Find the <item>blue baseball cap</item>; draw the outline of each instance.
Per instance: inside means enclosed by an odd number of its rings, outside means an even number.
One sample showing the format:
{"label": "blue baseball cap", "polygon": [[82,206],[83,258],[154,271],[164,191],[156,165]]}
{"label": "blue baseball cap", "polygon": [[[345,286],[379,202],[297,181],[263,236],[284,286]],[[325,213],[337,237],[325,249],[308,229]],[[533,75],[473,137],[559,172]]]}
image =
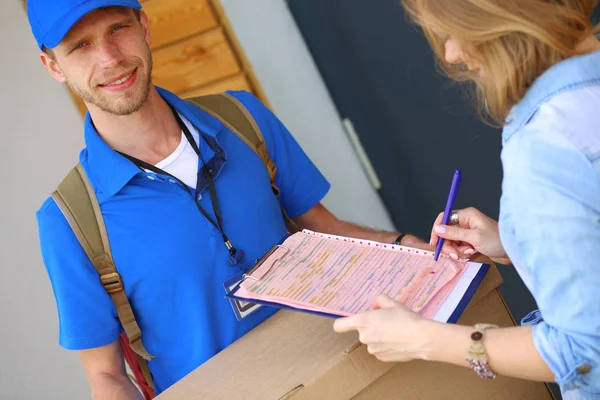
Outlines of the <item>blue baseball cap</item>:
{"label": "blue baseball cap", "polygon": [[44,46],[47,48],[53,48],[57,46],[77,21],[90,12],[99,8],[113,6],[121,6],[136,9],[142,8],[138,0],[27,0],[27,12],[31,29],[40,49]]}

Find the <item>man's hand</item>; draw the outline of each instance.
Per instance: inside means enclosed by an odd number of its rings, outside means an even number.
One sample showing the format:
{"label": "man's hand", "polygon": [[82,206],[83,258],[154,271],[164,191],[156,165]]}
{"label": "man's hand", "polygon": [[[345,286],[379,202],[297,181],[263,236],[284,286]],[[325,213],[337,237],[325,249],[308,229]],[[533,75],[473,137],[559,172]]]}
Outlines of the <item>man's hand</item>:
{"label": "man's hand", "polygon": [[411,234],[408,234],[402,238],[400,245],[408,247],[416,248],[429,251],[435,251],[435,247],[431,245],[427,242],[418,237]]}
{"label": "man's hand", "polygon": [[[294,221],[297,225],[299,229],[304,229],[341,236],[350,237],[374,241],[384,243],[393,243],[400,234],[397,232],[389,232],[366,228],[341,220],[336,217],[320,203],[304,214],[295,218]],[[406,235],[402,240],[401,245],[423,249],[430,250],[431,246],[428,243],[413,235]]]}

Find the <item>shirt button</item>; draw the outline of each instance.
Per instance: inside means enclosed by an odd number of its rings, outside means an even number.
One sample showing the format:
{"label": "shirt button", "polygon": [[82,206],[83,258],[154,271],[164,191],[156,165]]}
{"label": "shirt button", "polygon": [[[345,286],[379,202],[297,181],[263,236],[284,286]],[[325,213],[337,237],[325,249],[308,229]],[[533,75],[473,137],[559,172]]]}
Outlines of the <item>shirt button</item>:
{"label": "shirt button", "polygon": [[202,194],[198,194],[197,196],[197,200],[199,201],[202,200],[202,196],[203,198]]}
{"label": "shirt button", "polygon": [[587,373],[591,372],[591,367],[589,364],[585,363],[583,363],[576,368],[577,373],[581,374],[582,375],[589,374]]}

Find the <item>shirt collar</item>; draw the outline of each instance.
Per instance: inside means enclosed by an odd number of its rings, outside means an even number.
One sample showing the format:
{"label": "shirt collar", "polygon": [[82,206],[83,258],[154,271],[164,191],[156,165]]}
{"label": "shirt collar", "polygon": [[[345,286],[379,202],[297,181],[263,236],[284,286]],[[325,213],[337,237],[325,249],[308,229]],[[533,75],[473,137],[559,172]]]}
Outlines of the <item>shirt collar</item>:
{"label": "shirt collar", "polygon": [[578,89],[587,85],[600,83],[600,51],[595,52],[569,58],[554,65],[537,78],[519,103],[513,107],[506,121],[506,125],[503,130],[503,142],[506,143],[514,134],[518,130],[530,120],[540,106],[554,96],[562,92]]}
{"label": "shirt collar", "polygon": [[[88,171],[93,175],[95,188],[107,196],[112,196],[119,192],[135,175],[141,172],[137,166],[114,150],[102,139],[96,130],[88,112],[85,119],[84,132],[86,147],[79,158],[83,164],[87,158]],[[224,126],[215,118],[209,115],[191,103],[162,88],[156,87],[159,94],[165,101],[171,105],[196,127],[204,136],[215,138],[217,134]]]}

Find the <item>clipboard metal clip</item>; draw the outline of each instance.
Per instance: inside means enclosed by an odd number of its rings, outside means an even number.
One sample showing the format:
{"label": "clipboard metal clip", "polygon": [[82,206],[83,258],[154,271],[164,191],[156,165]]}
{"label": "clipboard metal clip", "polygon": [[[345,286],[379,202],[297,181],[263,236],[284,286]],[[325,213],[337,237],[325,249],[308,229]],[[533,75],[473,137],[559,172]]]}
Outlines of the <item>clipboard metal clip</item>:
{"label": "clipboard metal clip", "polygon": [[272,268],[279,260],[290,252],[289,248],[279,244],[272,247],[262,258],[258,260],[252,268],[242,275],[242,281],[247,279],[251,279],[256,281],[260,281],[260,279],[252,275],[264,262],[278,250],[282,249],[286,251],[280,253],[277,258],[273,260],[272,266],[268,270],[263,273],[263,276],[269,272]]}

